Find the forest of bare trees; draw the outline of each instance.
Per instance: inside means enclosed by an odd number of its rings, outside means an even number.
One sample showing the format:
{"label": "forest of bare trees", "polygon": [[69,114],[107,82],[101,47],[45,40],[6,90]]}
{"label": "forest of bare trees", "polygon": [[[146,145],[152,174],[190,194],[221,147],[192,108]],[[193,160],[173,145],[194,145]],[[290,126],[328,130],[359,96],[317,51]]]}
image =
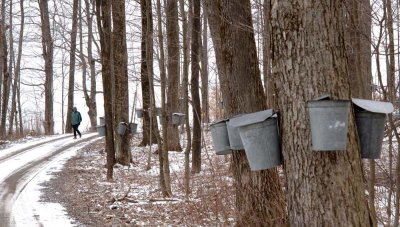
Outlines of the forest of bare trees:
{"label": "forest of bare trees", "polygon": [[[36,1],[2,0],[0,20],[0,140],[15,140],[28,136],[49,135],[71,132],[70,112],[76,105],[87,121],[84,130],[95,131],[99,117],[104,117],[106,128],[105,143],[107,178],[111,182],[115,163],[128,166],[135,161],[131,157],[132,134],[119,135],[118,126],[122,123],[138,122],[141,135],[140,147],[156,145],[156,150],[150,149],[148,156],[148,171],[152,154],[156,152],[159,169],[159,186],[164,197],[172,197],[169,157],[170,152],[181,152],[185,157],[185,193],[189,197],[192,177],[202,172],[202,150],[212,122],[267,109],[274,109],[278,112],[280,143],[284,165],[265,170],[252,171],[243,150],[235,150],[227,156],[233,181],[236,214],[235,221],[238,226],[400,226],[400,149],[398,145],[400,118],[400,0],[332,0],[312,1],[290,0],[142,0],[138,1],[110,0]],[[360,146],[354,113],[350,114],[346,150],[341,152],[313,152],[306,102],[327,94],[338,101],[359,98],[393,103],[395,111],[387,116],[381,159],[362,159],[359,153]],[[134,110],[143,110],[143,117],[139,119]]]}

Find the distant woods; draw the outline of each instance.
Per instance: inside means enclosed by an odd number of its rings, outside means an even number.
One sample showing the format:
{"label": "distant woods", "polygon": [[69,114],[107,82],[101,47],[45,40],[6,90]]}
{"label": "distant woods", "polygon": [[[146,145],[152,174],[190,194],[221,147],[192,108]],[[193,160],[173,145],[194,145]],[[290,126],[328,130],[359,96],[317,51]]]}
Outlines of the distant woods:
{"label": "distant woods", "polygon": [[[191,176],[202,172],[202,154],[211,122],[269,108],[279,111],[280,132],[284,163],[283,167],[259,171],[251,171],[243,150],[233,152],[226,161],[230,163],[234,182],[238,225],[301,226],[398,226],[400,218],[400,157],[397,143],[400,139],[398,128],[399,123],[400,13],[400,1],[339,0],[306,2],[298,0],[202,0],[175,1],[171,0],[112,1],[108,0],[39,1],[2,0],[0,12],[0,140],[12,140],[31,135],[50,135],[70,132],[70,115],[72,107],[77,106],[86,123],[84,130],[95,131],[99,117],[104,117],[106,127],[107,179],[113,180],[113,167],[117,163],[127,166],[134,162],[130,154],[131,146],[152,146],[148,155],[147,169],[151,169],[155,152],[159,169],[160,190],[165,197],[172,197],[169,152],[181,152],[185,157],[184,192],[190,197]],[[349,148],[344,152],[316,153],[311,151],[311,142],[305,103],[309,100],[327,93],[338,99],[361,98],[393,102],[396,112],[389,115],[385,130],[384,156],[379,160],[362,161],[358,154],[359,146],[352,116],[348,137]],[[121,123],[139,123],[141,144],[131,144],[132,134],[118,134],[118,128]],[[135,110],[143,110],[143,117],[138,119]]]}

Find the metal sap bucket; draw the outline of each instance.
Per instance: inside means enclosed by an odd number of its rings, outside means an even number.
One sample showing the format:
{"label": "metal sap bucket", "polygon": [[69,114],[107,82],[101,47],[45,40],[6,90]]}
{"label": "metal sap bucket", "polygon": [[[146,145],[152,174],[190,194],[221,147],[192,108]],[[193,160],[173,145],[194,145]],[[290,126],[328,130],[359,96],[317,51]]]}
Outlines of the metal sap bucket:
{"label": "metal sap bucket", "polygon": [[250,167],[252,171],[268,169],[282,164],[282,158],[279,141],[278,122],[276,117],[274,117],[274,111],[270,109],[249,114],[245,114],[236,118],[232,123],[232,126],[238,128],[241,140],[243,144]]}
{"label": "metal sap bucket", "polygon": [[307,105],[309,113],[312,141],[312,149],[320,151],[327,151],[346,150],[347,144],[348,121],[348,117],[350,108],[350,101],[340,100],[317,100],[315,101],[309,101]]}
{"label": "metal sap bucket", "polygon": [[105,125],[105,117],[99,117],[99,125]]}
{"label": "metal sap bucket", "polygon": [[385,124],[386,120],[386,114],[393,112],[394,109],[392,104],[388,102],[382,102],[374,101],[370,100],[358,99],[353,98],[352,101],[354,106],[357,130],[360,142],[360,148],[361,158],[374,159],[380,158],[382,142],[383,141]]}
{"label": "metal sap bucket", "polygon": [[143,118],[143,109],[139,108],[138,109],[137,107],[136,112],[138,118]]}
{"label": "metal sap bucket", "polygon": [[210,125],[211,134],[213,143],[214,149],[217,155],[223,155],[232,153],[231,149],[230,148],[230,144],[228,136],[227,125],[227,120],[221,120]]}
{"label": "metal sap bucket", "polygon": [[106,132],[106,128],[105,125],[100,125],[96,126],[97,131],[99,136],[105,136]]}
{"label": "metal sap bucket", "polygon": [[131,134],[133,134],[137,133],[137,128],[138,124],[136,123],[129,123],[129,130]]}
{"label": "metal sap bucket", "polygon": [[119,135],[123,136],[125,133],[128,125],[126,125],[128,124],[124,122],[120,122],[118,125],[118,127],[117,131]]}
{"label": "metal sap bucket", "polygon": [[184,120],[184,118],[185,114],[181,113],[173,113],[172,116],[172,124],[174,125],[178,125],[183,124]]}
{"label": "metal sap bucket", "polygon": [[241,115],[237,115],[229,119],[229,121],[227,121],[227,128],[230,146],[231,149],[234,150],[243,150],[244,148],[239,132],[239,129],[235,125],[241,122],[241,120],[240,116],[243,116],[243,114],[239,114]]}

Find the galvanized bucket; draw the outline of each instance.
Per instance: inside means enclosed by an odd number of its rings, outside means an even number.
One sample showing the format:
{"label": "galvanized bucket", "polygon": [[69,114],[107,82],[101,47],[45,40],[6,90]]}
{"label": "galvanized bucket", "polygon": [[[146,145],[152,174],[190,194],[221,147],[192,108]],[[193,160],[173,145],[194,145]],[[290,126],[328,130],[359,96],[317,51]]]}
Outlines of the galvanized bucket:
{"label": "galvanized bucket", "polygon": [[380,158],[382,142],[383,141],[385,124],[386,118],[386,114],[380,113],[376,113],[364,111],[356,112],[356,118],[357,130],[360,142],[361,154],[361,158],[376,159]]}
{"label": "galvanized bucket", "polygon": [[99,136],[105,136],[106,132],[106,130],[105,125],[100,125],[96,126],[97,131]]}
{"label": "galvanized bucket", "polygon": [[361,158],[376,159],[380,158],[382,142],[383,141],[385,124],[386,120],[386,114],[393,112],[394,109],[392,104],[388,102],[383,102],[361,99],[357,99],[353,98],[352,101],[354,105],[356,121],[357,130],[360,142]]}
{"label": "galvanized bucket", "polygon": [[214,149],[217,155],[223,155],[232,153],[232,149],[231,151],[230,146],[228,135],[227,126],[227,120],[221,120],[210,125],[211,134],[213,143]]}
{"label": "galvanized bucket", "polygon": [[143,110],[141,108],[137,108],[139,109],[136,109],[136,113],[138,118],[143,118]]}
{"label": "galvanized bucket", "polygon": [[129,129],[131,134],[135,134],[137,132],[137,128],[138,124],[134,123],[129,123]]}
{"label": "galvanized bucket", "polygon": [[282,158],[279,141],[279,136],[276,117],[272,117],[264,121],[252,124],[239,127],[240,136],[241,136],[249,164],[252,171],[262,170],[272,168],[278,166],[282,164]]}
{"label": "galvanized bucket", "polygon": [[312,141],[312,149],[320,151],[327,151],[346,150],[347,144],[348,121],[348,117],[350,108],[350,101],[340,100],[320,100],[318,101],[309,101],[307,105],[309,113]]}
{"label": "galvanized bucket", "polygon": [[99,125],[105,125],[105,117],[99,117]]}
{"label": "galvanized bucket", "polygon": [[118,134],[122,136],[123,135],[125,134],[127,127],[127,123],[123,122],[121,122],[118,124],[118,128],[117,130]]}
{"label": "galvanized bucket", "polygon": [[229,120],[227,123],[227,128],[230,146],[231,149],[234,150],[243,150],[244,148],[242,141],[240,136],[238,127],[236,126],[235,125],[236,122],[240,121],[240,116],[243,116],[243,114],[239,115],[238,115],[231,118]]}
{"label": "galvanized bucket", "polygon": [[178,125],[183,124],[184,120],[184,118],[185,114],[181,113],[173,113],[172,115],[172,119],[171,121],[173,125]]}

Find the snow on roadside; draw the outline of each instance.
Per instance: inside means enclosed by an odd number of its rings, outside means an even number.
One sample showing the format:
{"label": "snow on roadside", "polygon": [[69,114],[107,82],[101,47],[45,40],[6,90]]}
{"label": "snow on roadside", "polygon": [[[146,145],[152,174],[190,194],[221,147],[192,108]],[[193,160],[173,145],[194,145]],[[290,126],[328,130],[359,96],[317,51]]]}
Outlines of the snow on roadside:
{"label": "snow on roadside", "polygon": [[80,144],[79,145],[69,149],[57,156],[49,163],[43,167],[35,174],[26,180],[26,185],[22,192],[14,200],[14,204],[12,212],[15,226],[58,226],[56,227],[72,226],[80,224],[66,216],[65,210],[59,203],[45,203],[40,201],[41,191],[43,187],[41,184],[50,180],[53,173],[61,171],[66,161],[76,154],[78,150],[90,143],[102,138],[97,138],[90,141]]}

